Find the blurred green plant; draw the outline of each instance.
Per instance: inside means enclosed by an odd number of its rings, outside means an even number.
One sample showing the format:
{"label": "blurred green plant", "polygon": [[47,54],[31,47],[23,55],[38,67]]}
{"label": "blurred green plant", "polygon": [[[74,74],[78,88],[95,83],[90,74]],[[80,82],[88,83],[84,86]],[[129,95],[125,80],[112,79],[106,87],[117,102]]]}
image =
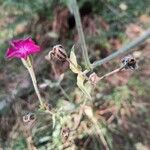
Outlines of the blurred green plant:
{"label": "blurred green plant", "polygon": [[13,146],[12,149],[13,150],[26,150],[27,149],[27,145],[25,139],[23,137],[19,136],[15,141]]}
{"label": "blurred green plant", "polygon": [[116,102],[115,103],[118,108],[120,108],[122,103],[125,102],[130,102],[131,100],[131,93],[129,88],[127,87],[129,86],[123,85],[125,86],[121,86],[114,88],[114,89],[111,94],[106,96],[108,99],[114,101],[112,102]]}

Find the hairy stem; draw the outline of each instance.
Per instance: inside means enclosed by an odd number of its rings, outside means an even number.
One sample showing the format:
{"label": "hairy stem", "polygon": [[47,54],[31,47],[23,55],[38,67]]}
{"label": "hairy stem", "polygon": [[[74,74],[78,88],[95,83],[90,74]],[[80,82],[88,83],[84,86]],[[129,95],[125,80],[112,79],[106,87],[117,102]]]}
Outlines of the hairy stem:
{"label": "hairy stem", "polygon": [[85,41],[85,39],[82,26],[81,22],[81,18],[80,18],[78,6],[76,0],[70,0],[71,9],[72,9],[75,19],[76,24],[79,37],[81,45],[83,56],[86,66],[86,67],[89,71],[91,68],[91,64],[89,58],[87,49]]}
{"label": "hairy stem", "polygon": [[28,56],[27,60],[23,59],[21,59],[24,65],[27,69],[30,75],[34,88],[37,96],[40,103],[40,106],[43,107],[44,107],[44,104],[41,97],[38,87],[36,77],[34,72],[33,67],[31,63],[30,59]]}

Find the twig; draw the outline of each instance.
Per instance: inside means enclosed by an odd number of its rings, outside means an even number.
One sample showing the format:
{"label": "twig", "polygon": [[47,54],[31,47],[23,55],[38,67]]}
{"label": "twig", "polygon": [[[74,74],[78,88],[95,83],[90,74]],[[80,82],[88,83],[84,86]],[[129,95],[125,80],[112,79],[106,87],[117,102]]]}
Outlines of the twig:
{"label": "twig", "polygon": [[82,50],[83,56],[86,66],[86,67],[89,71],[91,68],[91,64],[89,58],[87,49],[84,36],[83,30],[81,22],[81,18],[80,18],[78,6],[76,0],[69,0],[71,8],[73,12],[75,19],[76,23],[79,36]]}
{"label": "twig", "polygon": [[116,69],[110,72],[99,78],[99,81],[103,79],[116,73],[121,71],[124,67],[124,66],[121,67]]}
{"label": "twig", "polygon": [[92,65],[92,69],[94,69],[96,67],[106,63],[115,58],[121,55],[121,54],[125,54],[130,52],[134,50],[130,50],[138,46],[142,43],[147,39],[150,37],[150,29],[148,29],[144,34],[137,38],[133,41],[131,43],[127,44],[121,48],[117,51],[113,53],[107,57],[101,60],[99,60],[93,63]]}

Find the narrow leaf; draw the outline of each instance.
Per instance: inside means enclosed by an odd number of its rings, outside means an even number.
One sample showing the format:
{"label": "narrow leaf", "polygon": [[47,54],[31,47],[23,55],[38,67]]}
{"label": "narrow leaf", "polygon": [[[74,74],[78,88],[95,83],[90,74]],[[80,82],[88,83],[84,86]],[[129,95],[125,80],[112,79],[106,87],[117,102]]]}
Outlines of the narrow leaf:
{"label": "narrow leaf", "polygon": [[85,78],[83,75],[79,74],[78,73],[77,80],[77,84],[78,86],[87,97],[87,98],[91,99],[91,97],[89,91],[84,84]]}
{"label": "narrow leaf", "polygon": [[74,45],[71,50],[70,57],[70,68],[73,72],[77,74],[83,69],[80,68],[82,67],[78,65],[76,56],[74,52]]}

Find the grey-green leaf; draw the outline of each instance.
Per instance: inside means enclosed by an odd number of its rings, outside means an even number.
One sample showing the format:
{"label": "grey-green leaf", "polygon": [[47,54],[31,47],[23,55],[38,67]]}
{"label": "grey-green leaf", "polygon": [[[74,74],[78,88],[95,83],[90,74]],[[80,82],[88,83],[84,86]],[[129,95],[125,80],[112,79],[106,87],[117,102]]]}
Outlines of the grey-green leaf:
{"label": "grey-green leaf", "polygon": [[77,80],[77,84],[78,86],[86,96],[87,98],[91,99],[91,96],[89,91],[88,88],[86,88],[85,84],[84,86],[85,77],[83,75],[79,74],[78,73]]}
{"label": "grey-green leaf", "polygon": [[82,67],[78,65],[76,56],[74,52],[74,46],[73,46],[70,53],[70,68],[73,72],[77,74],[83,69],[80,68]]}

